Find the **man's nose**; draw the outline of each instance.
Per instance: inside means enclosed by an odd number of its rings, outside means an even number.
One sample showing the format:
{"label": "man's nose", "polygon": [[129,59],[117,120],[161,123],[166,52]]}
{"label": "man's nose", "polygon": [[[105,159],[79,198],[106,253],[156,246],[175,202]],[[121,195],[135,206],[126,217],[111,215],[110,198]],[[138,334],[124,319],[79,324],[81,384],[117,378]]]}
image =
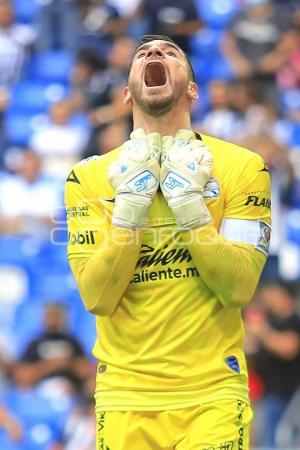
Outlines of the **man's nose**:
{"label": "man's nose", "polygon": [[161,49],[159,47],[155,46],[151,46],[147,51],[146,53],[146,57],[148,58],[159,57],[159,58],[163,57],[163,53]]}

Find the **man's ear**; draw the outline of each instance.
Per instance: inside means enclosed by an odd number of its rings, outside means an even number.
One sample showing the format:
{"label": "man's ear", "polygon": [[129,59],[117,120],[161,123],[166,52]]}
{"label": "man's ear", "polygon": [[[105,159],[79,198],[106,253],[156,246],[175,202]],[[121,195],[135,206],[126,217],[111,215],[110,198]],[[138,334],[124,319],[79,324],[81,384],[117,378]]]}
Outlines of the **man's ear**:
{"label": "man's ear", "polygon": [[192,101],[197,100],[199,96],[198,85],[194,82],[190,82],[188,88],[187,94],[189,99]]}
{"label": "man's ear", "polygon": [[125,105],[132,104],[132,99],[130,91],[127,85],[123,90],[123,102]]}

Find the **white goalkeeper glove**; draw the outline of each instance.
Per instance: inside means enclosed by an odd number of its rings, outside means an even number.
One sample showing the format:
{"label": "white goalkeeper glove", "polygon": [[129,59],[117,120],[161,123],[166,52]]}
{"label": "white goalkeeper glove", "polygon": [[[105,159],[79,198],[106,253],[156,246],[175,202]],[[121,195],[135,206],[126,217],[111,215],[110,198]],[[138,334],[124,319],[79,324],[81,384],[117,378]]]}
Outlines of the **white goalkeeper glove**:
{"label": "white goalkeeper glove", "polygon": [[119,160],[115,162],[110,166],[108,174],[109,180],[116,192],[115,207],[113,213],[112,223],[117,226],[131,229],[141,228],[145,225],[148,208],[152,202],[159,185],[159,165],[161,142],[161,137],[159,133],[151,133],[147,135],[143,129],[139,128],[131,133],[130,139],[123,144]]}
{"label": "white goalkeeper glove", "polygon": [[196,139],[193,131],[185,129],[181,129],[176,132],[175,138],[171,136],[163,136],[162,141],[160,183],[161,189],[164,196],[176,219],[179,229],[186,230],[196,228],[212,221],[211,216],[203,200],[202,193],[205,185],[211,176],[213,164],[213,161],[211,153],[201,140]]}

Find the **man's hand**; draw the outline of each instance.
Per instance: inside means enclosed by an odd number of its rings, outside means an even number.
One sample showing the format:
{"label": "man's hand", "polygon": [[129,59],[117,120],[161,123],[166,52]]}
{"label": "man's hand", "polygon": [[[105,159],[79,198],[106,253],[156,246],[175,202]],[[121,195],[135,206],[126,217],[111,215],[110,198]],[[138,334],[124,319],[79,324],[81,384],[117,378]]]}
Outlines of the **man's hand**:
{"label": "man's hand", "polygon": [[192,229],[211,222],[211,217],[202,197],[202,193],[205,185],[211,176],[213,163],[212,157],[211,153],[201,140],[196,139],[194,133],[190,130],[181,129],[177,131],[174,139],[172,136],[163,136],[162,140],[160,184],[163,194],[172,210],[180,229],[185,230]]}
{"label": "man's hand", "polygon": [[157,191],[159,184],[159,173],[160,169],[159,164],[161,144],[161,137],[159,133],[151,133],[147,135],[142,128],[131,132],[130,139],[123,144],[119,160],[113,163],[109,169],[109,179],[116,192],[115,208],[113,214],[112,223],[117,226],[127,228],[137,229],[142,228],[145,224],[148,209]]}

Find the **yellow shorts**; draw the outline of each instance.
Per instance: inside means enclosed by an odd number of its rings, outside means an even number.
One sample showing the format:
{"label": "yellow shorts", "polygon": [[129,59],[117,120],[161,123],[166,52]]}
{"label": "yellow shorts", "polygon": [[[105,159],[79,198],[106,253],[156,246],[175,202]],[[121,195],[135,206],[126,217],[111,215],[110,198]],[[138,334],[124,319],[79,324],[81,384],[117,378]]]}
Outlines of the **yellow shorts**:
{"label": "yellow shorts", "polygon": [[252,417],[251,407],[245,402],[237,400],[221,400],[217,402],[208,403],[198,406],[166,411],[155,411],[139,412],[135,411],[123,412],[96,412],[97,421],[96,444],[96,450],[249,450],[249,427]]}

